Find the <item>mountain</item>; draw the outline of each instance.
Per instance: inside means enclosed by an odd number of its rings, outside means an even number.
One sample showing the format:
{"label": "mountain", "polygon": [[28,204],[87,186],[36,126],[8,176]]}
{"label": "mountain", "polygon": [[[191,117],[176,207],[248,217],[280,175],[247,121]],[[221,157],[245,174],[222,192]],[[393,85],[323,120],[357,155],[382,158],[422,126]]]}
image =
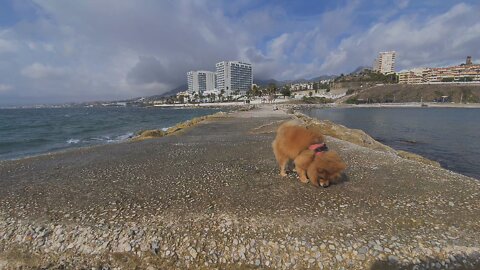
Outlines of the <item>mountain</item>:
{"label": "mountain", "polygon": [[268,86],[268,84],[273,83],[277,85],[282,84],[282,82],[280,81],[278,81],[274,79],[268,79],[264,80],[258,79],[254,79],[253,83],[256,84],[261,87],[266,86]]}
{"label": "mountain", "polygon": [[187,84],[183,84],[183,85],[177,87],[169,91],[159,95],[157,96],[161,97],[165,97],[172,96],[178,93],[184,91],[188,89],[188,85]]}
{"label": "mountain", "polygon": [[368,66],[360,66],[358,67],[353,71],[349,74],[356,74],[361,72],[365,70],[366,69],[372,69],[372,67]]}
{"label": "mountain", "polygon": [[337,75],[321,75],[317,77],[315,77],[310,79],[309,81],[317,81],[326,80],[333,79],[337,77]]}

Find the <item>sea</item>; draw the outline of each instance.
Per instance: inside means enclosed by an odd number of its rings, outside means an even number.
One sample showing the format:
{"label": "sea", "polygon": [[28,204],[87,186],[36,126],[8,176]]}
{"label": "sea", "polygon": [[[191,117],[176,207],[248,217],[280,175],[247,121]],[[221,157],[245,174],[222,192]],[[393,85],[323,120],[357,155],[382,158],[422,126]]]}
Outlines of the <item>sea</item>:
{"label": "sea", "polygon": [[378,141],[395,149],[412,152],[438,162],[446,169],[475,178],[480,180],[480,109],[476,108],[317,108],[313,109],[306,109],[302,112],[314,118],[330,120],[350,128],[361,129]]}
{"label": "sea", "polygon": [[51,152],[72,148],[115,143],[126,141],[140,131],[147,129],[166,129],[178,123],[197,117],[212,114],[221,110],[202,108],[151,108],[129,107],[96,107],[92,108],[50,108],[28,109],[0,109],[0,160],[16,159]]}

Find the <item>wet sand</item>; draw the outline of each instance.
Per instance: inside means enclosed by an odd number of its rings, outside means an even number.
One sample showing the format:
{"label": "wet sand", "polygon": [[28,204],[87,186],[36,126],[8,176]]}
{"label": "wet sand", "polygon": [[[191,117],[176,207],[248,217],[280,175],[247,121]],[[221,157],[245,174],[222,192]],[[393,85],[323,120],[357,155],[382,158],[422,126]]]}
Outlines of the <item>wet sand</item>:
{"label": "wet sand", "polygon": [[276,125],[292,116],[266,106],[259,109],[231,114],[227,117],[206,121],[173,135],[156,139],[79,149],[13,161],[0,161],[0,268],[47,269],[75,268],[116,269],[216,268],[229,269],[261,268],[300,269],[307,268],[344,269],[427,268],[478,269],[480,257],[480,181],[439,168],[404,159],[394,154],[376,151],[329,137],[329,147],[339,152],[349,167],[342,182],[322,190],[299,182],[293,173],[287,178],[281,178],[270,146]]}

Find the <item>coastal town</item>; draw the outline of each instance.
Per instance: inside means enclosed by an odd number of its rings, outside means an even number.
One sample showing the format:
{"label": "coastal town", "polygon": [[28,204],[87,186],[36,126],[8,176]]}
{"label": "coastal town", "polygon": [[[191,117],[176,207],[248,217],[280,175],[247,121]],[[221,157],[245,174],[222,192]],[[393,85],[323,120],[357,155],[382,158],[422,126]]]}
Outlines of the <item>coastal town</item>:
{"label": "coastal town", "polygon": [[[188,89],[178,92],[175,96],[164,97],[158,100],[151,101],[154,106],[168,106],[168,104],[193,104],[223,102],[264,103],[273,101],[282,102],[289,100],[304,100],[310,98],[321,98],[324,102],[333,101],[367,88],[396,84],[403,85],[480,85],[480,64],[473,64],[471,56],[467,56],[465,63],[450,67],[415,68],[395,72],[396,56],[395,50],[386,52],[380,52],[371,67],[362,67],[347,75],[342,74],[338,76],[324,76],[327,78],[292,82],[280,82],[279,84],[272,82],[262,85],[253,83],[253,69],[251,64],[238,61],[223,61],[216,64],[215,72],[202,70],[190,71],[187,74]],[[448,96],[442,96],[444,101]],[[439,101],[439,99],[425,101]]]}
{"label": "coastal town", "polygon": [[480,91],[480,0],[427,1],[391,0],[203,1],[96,1],[0,0],[0,270],[62,270],[66,269],[117,270],[197,269],[202,270],[291,270],[304,269],[333,270],[480,270],[480,261]]}

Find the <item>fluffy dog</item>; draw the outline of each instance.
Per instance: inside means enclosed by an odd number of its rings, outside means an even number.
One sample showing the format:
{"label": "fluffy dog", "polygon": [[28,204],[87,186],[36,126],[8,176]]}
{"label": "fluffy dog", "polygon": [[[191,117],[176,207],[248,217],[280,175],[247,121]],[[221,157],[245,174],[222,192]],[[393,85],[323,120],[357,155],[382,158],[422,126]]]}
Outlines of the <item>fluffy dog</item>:
{"label": "fluffy dog", "polygon": [[295,167],[301,182],[306,183],[310,180],[310,183],[315,186],[328,187],[332,181],[334,181],[340,178],[342,172],[346,167],[345,163],[341,159],[339,155],[334,151],[329,151],[326,145],[324,144],[316,144],[312,145],[307,149],[303,151],[294,159]]}
{"label": "fluffy dog", "polygon": [[289,160],[294,160],[303,150],[307,149],[310,145],[322,143],[324,142],[324,138],[322,134],[309,130],[304,127],[297,121],[289,121],[282,124],[277,130],[276,138],[272,143],[273,151],[280,168],[280,176],[286,176],[286,167]]}

